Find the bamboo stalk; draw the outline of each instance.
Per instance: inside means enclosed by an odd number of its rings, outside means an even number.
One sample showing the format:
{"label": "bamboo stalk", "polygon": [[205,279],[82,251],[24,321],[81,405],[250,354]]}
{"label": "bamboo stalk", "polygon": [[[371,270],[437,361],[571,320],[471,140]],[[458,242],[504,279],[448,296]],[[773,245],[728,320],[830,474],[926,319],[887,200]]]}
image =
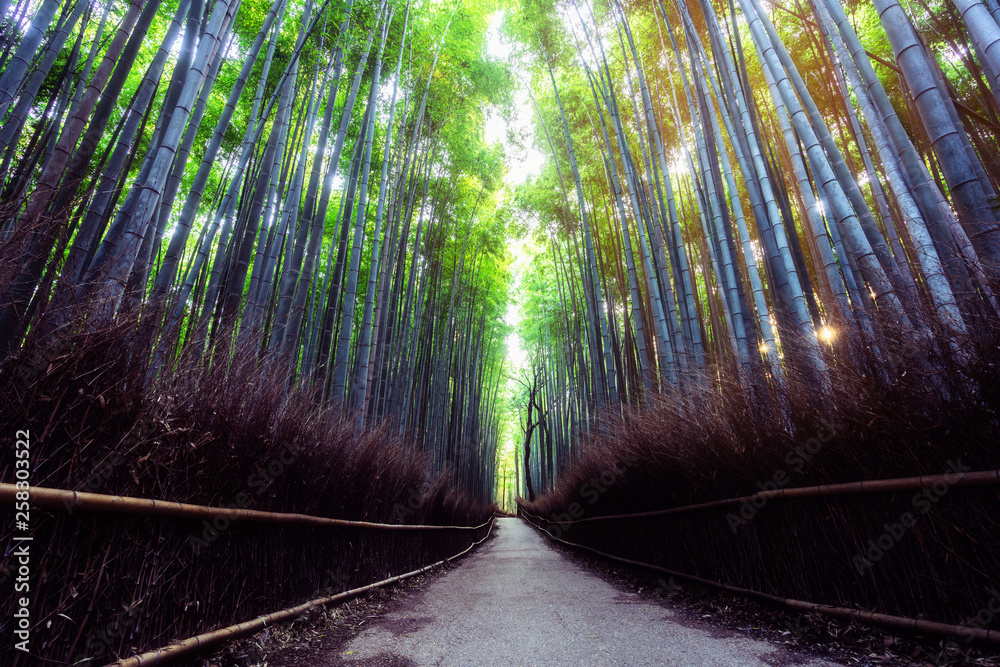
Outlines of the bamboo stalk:
{"label": "bamboo stalk", "polygon": [[[390,530],[477,530],[486,525],[489,521],[477,526],[451,526],[392,524],[347,520],[301,514],[206,506],[160,500],[99,494],[38,487],[29,487],[30,501],[36,507],[51,509],[59,508],[106,513],[177,517],[197,519],[224,517],[233,520],[242,520],[269,523],[296,524]],[[0,502],[13,502],[18,491],[15,484],[0,483]]]}
{"label": "bamboo stalk", "polygon": [[418,575],[459,557],[467,553],[490,536],[494,524],[491,517],[489,531],[482,539],[475,541],[459,553],[416,570],[334,595],[312,600],[297,606],[257,617],[252,620],[218,629],[192,637],[170,645],[106,665],[105,667],[135,667],[164,664],[181,656],[189,654],[260,631],[268,626],[296,618],[313,608],[348,599],[377,588]]}
{"label": "bamboo stalk", "polygon": [[[654,565],[617,556],[583,545],[571,542],[552,536],[528,521],[530,525],[543,532],[554,540],[569,546],[586,550],[605,558],[649,569],[742,595],[756,598],[782,605],[803,612],[816,612],[826,615],[894,629],[974,640],[1000,645],[1000,631],[891,615],[869,611],[832,606],[789,598],[784,598],[753,590],[734,586]],[[521,514],[528,514],[521,509]]]}
{"label": "bamboo stalk", "polygon": [[[751,502],[756,499],[803,498],[826,496],[852,495],[882,492],[905,491],[932,487],[936,484],[971,487],[1000,484],[1000,470],[943,474],[881,480],[873,480],[761,491],[751,495],[724,499],[666,509],[635,513],[587,517],[574,520],[558,521],[559,525],[565,525],[597,521],[660,516]],[[522,509],[522,513],[529,514]]]}

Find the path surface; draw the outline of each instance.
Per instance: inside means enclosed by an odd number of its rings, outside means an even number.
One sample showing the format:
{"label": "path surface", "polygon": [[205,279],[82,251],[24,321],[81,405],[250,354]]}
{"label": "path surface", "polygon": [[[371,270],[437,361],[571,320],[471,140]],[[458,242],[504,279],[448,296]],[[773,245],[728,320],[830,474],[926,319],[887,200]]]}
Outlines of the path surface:
{"label": "path surface", "polygon": [[780,647],[729,632],[691,627],[692,623],[669,609],[643,601],[640,596],[623,592],[549,547],[538,533],[518,519],[498,519],[497,536],[455,568],[409,598],[340,649],[341,665],[521,667],[559,665],[585,666],[628,665],[728,666],[787,665],[831,666],[835,663],[809,659]]}

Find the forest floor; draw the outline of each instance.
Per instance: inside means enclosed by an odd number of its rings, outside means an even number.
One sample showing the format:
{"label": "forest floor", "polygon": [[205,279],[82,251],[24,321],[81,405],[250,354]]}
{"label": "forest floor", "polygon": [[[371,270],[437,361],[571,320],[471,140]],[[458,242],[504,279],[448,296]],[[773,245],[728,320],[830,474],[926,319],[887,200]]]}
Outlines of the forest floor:
{"label": "forest floor", "polygon": [[677,583],[551,546],[539,533],[517,519],[501,519],[495,536],[459,564],[313,616],[233,646],[199,665],[252,667],[361,666],[398,667],[424,665],[808,665],[814,667],[837,665],[910,666],[961,664],[998,665],[999,661],[968,648],[947,659],[933,657],[943,643],[930,639],[922,643],[858,625],[832,622],[822,617],[791,614],[695,586]]}

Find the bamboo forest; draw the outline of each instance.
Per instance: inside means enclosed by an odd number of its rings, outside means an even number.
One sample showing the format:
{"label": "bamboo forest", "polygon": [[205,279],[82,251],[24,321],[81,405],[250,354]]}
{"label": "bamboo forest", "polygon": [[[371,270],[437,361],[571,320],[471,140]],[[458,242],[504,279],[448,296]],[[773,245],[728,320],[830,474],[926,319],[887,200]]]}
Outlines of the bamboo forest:
{"label": "bamboo forest", "polygon": [[[0,498],[1,664],[147,665],[214,649],[213,665],[265,665],[264,639],[226,650],[226,643],[423,572],[476,548],[449,577],[527,525],[524,538],[671,585],[641,584],[663,599],[722,596],[844,625],[792,635],[800,644],[847,641],[845,627],[881,627],[873,647],[908,657],[850,664],[994,664],[1000,631],[1000,4],[993,0],[0,0]],[[660,662],[530,662],[517,664],[655,664]]]}

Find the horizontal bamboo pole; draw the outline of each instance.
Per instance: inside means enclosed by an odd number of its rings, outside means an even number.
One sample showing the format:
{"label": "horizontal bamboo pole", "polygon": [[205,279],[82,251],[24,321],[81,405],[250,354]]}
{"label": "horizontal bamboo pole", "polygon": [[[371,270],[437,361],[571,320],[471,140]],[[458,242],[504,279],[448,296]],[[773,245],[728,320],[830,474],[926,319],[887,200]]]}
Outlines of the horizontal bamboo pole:
{"label": "horizontal bamboo pole", "polygon": [[[488,521],[478,526],[454,526],[390,524],[338,519],[294,513],[284,513],[232,508],[204,506],[170,501],[98,494],[41,487],[29,487],[28,491],[31,504],[40,508],[136,515],[178,517],[196,519],[223,517],[233,520],[270,523],[349,527],[384,530],[476,530],[485,526]],[[14,484],[0,483],[0,503],[14,501],[18,490]]]}
{"label": "horizontal bamboo pole", "polygon": [[661,516],[751,502],[756,499],[779,499],[820,497],[915,490],[932,487],[937,484],[966,487],[995,485],[1000,484],[1000,470],[944,474],[882,480],[875,480],[767,490],[746,496],[729,498],[672,508],[634,513],[597,516],[563,520],[559,519],[556,523],[563,525],[600,521]]}
{"label": "horizontal bamboo pole", "polygon": [[783,598],[758,591],[734,586],[650,564],[621,557],[598,550],[588,546],[567,541],[553,536],[532,522],[526,521],[531,525],[552,539],[568,546],[585,550],[605,558],[663,573],[748,597],[760,599],[803,612],[817,612],[825,615],[908,632],[931,634],[939,636],[953,637],[1000,645],[1000,631],[897,616],[862,610],[827,605],[788,598]]}
{"label": "horizontal bamboo pole", "polygon": [[264,629],[268,626],[290,620],[302,615],[311,609],[351,598],[363,593],[421,574],[463,555],[488,538],[491,534],[494,523],[491,518],[489,530],[485,536],[457,554],[416,570],[331,596],[315,599],[294,607],[275,612],[241,623],[221,628],[186,639],[168,646],[108,664],[104,667],[136,667],[165,664],[182,656],[192,654],[222,643],[228,642]]}

